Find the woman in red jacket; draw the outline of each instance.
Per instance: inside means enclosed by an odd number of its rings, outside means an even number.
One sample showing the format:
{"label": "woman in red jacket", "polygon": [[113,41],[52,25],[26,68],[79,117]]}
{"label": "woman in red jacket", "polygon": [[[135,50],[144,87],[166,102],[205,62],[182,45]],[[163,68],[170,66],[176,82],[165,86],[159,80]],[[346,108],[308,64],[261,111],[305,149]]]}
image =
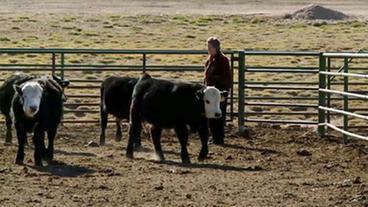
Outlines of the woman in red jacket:
{"label": "woman in red jacket", "polygon": [[[207,40],[208,46],[208,52],[210,56],[206,62],[205,67],[205,85],[210,86],[214,86],[221,91],[224,90],[229,91],[231,87],[232,83],[232,76],[228,58],[221,52],[220,41],[215,37],[211,37]],[[220,145],[224,144],[224,128],[226,119],[226,115],[227,99],[220,103],[220,107],[223,115],[220,119],[209,119],[209,125],[212,135],[213,139],[213,143]]]}

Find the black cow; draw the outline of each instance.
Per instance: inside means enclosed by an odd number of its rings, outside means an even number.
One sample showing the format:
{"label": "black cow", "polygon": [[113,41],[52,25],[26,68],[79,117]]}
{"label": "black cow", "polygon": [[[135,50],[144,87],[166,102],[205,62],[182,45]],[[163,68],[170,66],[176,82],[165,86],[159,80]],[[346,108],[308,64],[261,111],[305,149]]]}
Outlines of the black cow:
{"label": "black cow", "polygon": [[116,123],[117,129],[115,137],[116,141],[121,141],[122,135],[121,125],[120,124],[121,120],[125,119],[129,120],[129,112],[131,101],[131,99],[134,87],[138,80],[137,78],[123,77],[112,76],[105,79],[101,85],[100,92],[101,92],[100,97],[101,97],[100,104],[100,120],[101,128],[100,141],[100,145],[105,145],[105,133],[107,125],[108,118],[108,114],[112,114],[116,119]]}
{"label": "black cow", "polygon": [[[15,125],[18,141],[18,150],[16,160],[16,164],[22,164],[24,159],[24,145],[27,138],[27,133],[33,132],[33,142],[35,146],[34,159],[36,166],[42,166],[42,158],[48,161],[53,161],[54,141],[58,126],[62,118],[63,112],[63,88],[54,80],[50,78],[44,77],[41,78],[29,80],[19,85],[14,85],[16,92],[13,100],[12,107],[14,115]],[[46,130],[48,137],[48,147],[46,150],[44,140]]]}
{"label": "black cow", "polygon": [[11,109],[11,103],[13,99],[15,92],[13,85],[16,84],[21,84],[24,82],[34,78],[34,77],[20,73],[16,73],[16,74],[11,76],[7,79],[5,81],[1,87],[0,88],[0,109],[1,113],[5,116],[6,128],[6,133],[5,144],[10,144],[12,140],[12,118],[10,113]]}
{"label": "black cow", "polygon": [[201,140],[202,146],[198,159],[202,160],[208,155],[208,124],[207,118],[219,118],[222,116],[220,108],[220,104],[221,96],[227,96],[227,91],[221,92],[214,87],[207,87],[202,85],[183,82],[175,82],[167,80],[157,79],[153,78],[145,73],[140,79],[136,85],[133,92],[130,116],[130,122],[129,139],[126,153],[128,158],[133,158],[133,141],[138,140],[141,129],[141,123],[145,121],[151,124],[151,134],[156,154],[161,161],[165,159],[161,148],[160,139],[162,129],[167,128],[173,128],[178,136],[181,147],[181,158],[183,163],[190,163],[190,159],[187,152],[188,130],[188,125],[193,131],[198,131]]}
{"label": "black cow", "polygon": [[[16,73],[5,80],[3,84],[0,88],[0,112],[5,116],[6,128],[6,133],[5,144],[10,144],[12,141],[12,118],[10,113],[11,109],[11,103],[13,99],[15,92],[13,85],[15,84],[20,85],[25,82],[27,81],[35,78],[35,76],[32,76],[21,73]],[[53,75],[52,78],[63,88],[67,87],[69,85],[69,81],[67,80],[63,80],[58,77]],[[66,97],[64,94],[64,98],[66,101]]]}

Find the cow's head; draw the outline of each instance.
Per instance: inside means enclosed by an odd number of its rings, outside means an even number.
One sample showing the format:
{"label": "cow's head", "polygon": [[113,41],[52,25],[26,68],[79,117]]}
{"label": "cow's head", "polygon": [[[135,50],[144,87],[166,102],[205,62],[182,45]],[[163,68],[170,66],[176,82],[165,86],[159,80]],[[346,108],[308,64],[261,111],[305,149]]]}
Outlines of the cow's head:
{"label": "cow's head", "polygon": [[220,91],[216,88],[211,86],[207,86],[202,89],[198,91],[197,92],[196,94],[198,99],[203,100],[204,104],[206,118],[211,119],[217,118],[221,118],[222,117],[222,113],[220,107],[220,102],[224,100],[228,95],[228,91]]}
{"label": "cow's head", "polygon": [[33,117],[39,110],[40,105],[43,91],[43,88],[39,82],[35,81],[29,81],[20,86],[18,85],[14,85],[15,91],[18,93],[21,98],[21,103],[23,106],[23,110],[26,116],[31,117]]}

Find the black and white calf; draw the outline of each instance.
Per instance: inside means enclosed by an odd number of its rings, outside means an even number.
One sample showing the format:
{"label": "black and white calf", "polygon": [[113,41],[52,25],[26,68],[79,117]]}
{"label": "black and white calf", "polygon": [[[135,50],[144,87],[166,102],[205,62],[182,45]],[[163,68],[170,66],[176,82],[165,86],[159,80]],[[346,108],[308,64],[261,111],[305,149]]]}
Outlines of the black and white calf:
{"label": "black and white calf", "polygon": [[161,147],[160,140],[162,129],[167,128],[173,128],[177,135],[181,145],[181,158],[183,163],[190,163],[190,159],[187,152],[188,130],[188,125],[194,131],[198,131],[201,141],[202,147],[198,159],[201,160],[205,159],[208,153],[208,127],[207,118],[219,118],[222,116],[220,108],[220,103],[222,96],[227,96],[227,91],[221,92],[214,87],[207,87],[202,85],[183,82],[175,82],[167,80],[157,79],[153,78],[147,74],[144,74],[135,86],[132,97],[129,137],[127,149],[127,158],[133,158],[133,141],[138,140],[141,129],[141,122],[147,122],[151,125],[151,134],[156,154],[160,160],[164,160],[164,156]]}
{"label": "black and white calf", "polygon": [[[15,92],[13,85],[15,84],[20,85],[25,82],[27,81],[36,78],[33,76],[28,75],[21,73],[16,73],[5,80],[3,84],[0,88],[0,108],[1,114],[5,115],[6,129],[6,133],[5,144],[10,144],[12,141],[12,118],[10,113],[11,111],[11,103],[13,99]],[[63,80],[56,76],[52,76],[53,80],[54,80],[63,88],[67,87],[69,85],[69,81],[67,80]],[[63,99],[66,99],[65,95]]]}
{"label": "black and white calf", "polygon": [[6,133],[5,144],[10,144],[12,140],[12,126],[11,107],[11,103],[13,99],[15,92],[13,85],[16,84],[21,84],[26,81],[35,78],[21,73],[15,73],[17,74],[11,76],[7,79],[5,81],[1,87],[0,88],[0,109],[1,113],[5,116],[6,129]]}
{"label": "black and white calf", "polygon": [[[63,89],[58,82],[50,78],[44,77],[41,78],[29,80],[19,85],[13,85],[17,93],[15,94],[12,105],[12,109],[14,114],[14,118],[18,141],[18,150],[16,160],[16,164],[22,164],[24,159],[24,145],[27,138],[27,133],[33,132],[33,142],[35,146],[34,159],[36,166],[42,166],[42,158],[48,161],[53,161],[54,141],[58,126],[62,118],[63,112]],[[48,147],[46,150],[44,140],[46,130],[48,137]]]}
{"label": "black and white calf", "polygon": [[116,119],[116,125],[117,129],[115,137],[116,141],[121,141],[122,136],[122,132],[120,122],[124,119],[129,120],[129,112],[131,101],[131,99],[134,87],[138,80],[137,78],[123,77],[112,76],[105,79],[101,85],[100,92],[101,92],[100,97],[101,97],[100,104],[100,120],[101,128],[100,141],[100,145],[105,145],[105,134],[108,118],[108,114],[112,114]]}

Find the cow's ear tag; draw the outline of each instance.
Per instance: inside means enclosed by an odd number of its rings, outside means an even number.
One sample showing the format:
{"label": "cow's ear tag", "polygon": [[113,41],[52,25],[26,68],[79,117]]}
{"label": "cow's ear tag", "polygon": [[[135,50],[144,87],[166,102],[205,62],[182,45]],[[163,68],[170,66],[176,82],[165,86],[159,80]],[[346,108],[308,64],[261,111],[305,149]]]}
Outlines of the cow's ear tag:
{"label": "cow's ear tag", "polygon": [[196,96],[198,100],[203,100],[204,94],[204,90],[202,89],[197,91],[196,92]]}
{"label": "cow's ear tag", "polygon": [[62,87],[65,88],[69,86],[70,85],[70,81],[68,79],[64,79],[62,82]]}
{"label": "cow's ear tag", "polygon": [[229,93],[229,92],[225,90],[220,92],[221,96],[221,102],[226,101],[224,100],[228,97]]}
{"label": "cow's ear tag", "polygon": [[46,84],[44,81],[38,81],[38,82],[42,88],[45,88]]}
{"label": "cow's ear tag", "polygon": [[22,95],[22,89],[19,85],[15,84],[14,83],[13,87],[16,92],[20,95]]}

